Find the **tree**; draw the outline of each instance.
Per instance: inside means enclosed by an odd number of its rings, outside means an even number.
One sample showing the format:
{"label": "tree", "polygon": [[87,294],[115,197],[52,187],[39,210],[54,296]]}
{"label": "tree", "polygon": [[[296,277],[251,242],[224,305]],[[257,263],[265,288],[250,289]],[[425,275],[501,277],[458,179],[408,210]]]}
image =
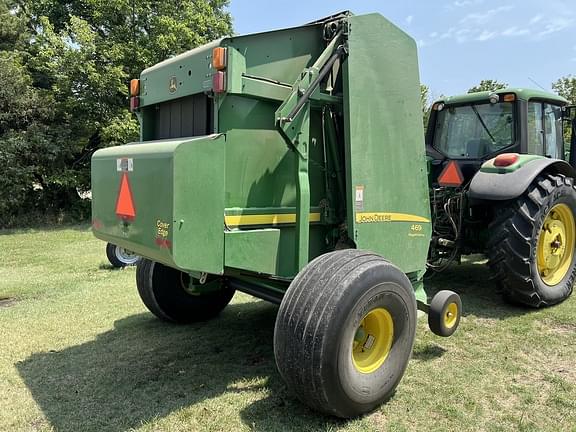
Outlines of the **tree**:
{"label": "tree", "polygon": [[0,163],[7,168],[0,172],[0,227],[16,223],[32,207],[42,213],[56,213],[78,209],[86,214],[87,207],[81,203],[77,192],[90,189],[89,158],[98,147],[121,144],[137,138],[138,126],[136,119],[127,109],[129,79],[138,76],[141,70],[166,58],[231,33],[231,17],[225,9],[228,0],[184,0],[176,2],[159,2],[155,0],[110,0],[106,2],[78,0],[0,0],[0,46],[3,51],[0,56]]}
{"label": "tree", "polygon": [[508,87],[508,84],[497,81],[497,80],[488,79],[486,80],[481,80],[479,84],[470,88],[467,93],[473,93],[485,91],[494,91]]}
{"label": "tree", "polygon": [[572,104],[576,104],[576,76],[569,75],[559,79],[552,84],[552,89],[559,95],[565,98]]}

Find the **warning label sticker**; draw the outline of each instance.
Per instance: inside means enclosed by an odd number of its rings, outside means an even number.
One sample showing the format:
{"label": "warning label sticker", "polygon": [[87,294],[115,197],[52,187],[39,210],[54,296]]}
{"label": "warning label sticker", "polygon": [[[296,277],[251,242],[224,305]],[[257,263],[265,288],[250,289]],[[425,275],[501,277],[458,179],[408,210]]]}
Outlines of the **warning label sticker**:
{"label": "warning label sticker", "polygon": [[364,185],[357,185],[355,189],[355,207],[356,211],[363,211],[364,209]]}
{"label": "warning label sticker", "polygon": [[120,158],[118,159],[117,160],[117,171],[120,172],[124,171],[125,172],[132,172],[133,170],[133,158]]}

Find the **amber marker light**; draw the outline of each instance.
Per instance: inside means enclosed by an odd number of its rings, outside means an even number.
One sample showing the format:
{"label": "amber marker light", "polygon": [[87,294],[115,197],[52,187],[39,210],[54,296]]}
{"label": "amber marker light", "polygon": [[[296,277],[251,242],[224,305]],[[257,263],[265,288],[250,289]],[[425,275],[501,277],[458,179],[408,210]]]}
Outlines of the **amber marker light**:
{"label": "amber marker light", "polygon": [[227,64],[227,57],[226,48],[221,47],[217,47],[213,49],[212,61],[212,65],[214,69],[218,70],[222,70],[226,68]]}
{"label": "amber marker light", "polygon": [[140,80],[138,79],[132,79],[130,82],[130,96],[137,96],[139,95],[140,87]]}

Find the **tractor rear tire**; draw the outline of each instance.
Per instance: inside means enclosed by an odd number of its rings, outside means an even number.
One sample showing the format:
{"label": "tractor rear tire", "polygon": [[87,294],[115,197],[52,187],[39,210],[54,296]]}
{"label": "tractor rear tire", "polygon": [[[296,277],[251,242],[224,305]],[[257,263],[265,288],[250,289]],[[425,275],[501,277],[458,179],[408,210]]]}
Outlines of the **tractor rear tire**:
{"label": "tractor rear tire", "polygon": [[416,301],[412,285],[404,273],[395,266],[376,254],[352,249],[328,253],[313,260],[298,274],[286,292],[277,316],[274,337],[274,350],[277,367],[288,387],[303,403],[320,412],[344,418],[354,417],[371,411],[390,398],[404,373],[412,353],[417,319]]}
{"label": "tractor rear tire", "polygon": [[186,289],[190,281],[190,276],[186,273],[147,259],[142,259],[137,263],[136,282],[138,292],[144,304],[154,315],[165,321],[183,324],[207,320],[216,316],[226,307],[231,300],[235,291],[224,285],[222,278],[217,278],[209,282],[209,284],[220,285],[220,288],[205,294],[197,295],[190,294]]}
{"label": "tractor rear tire", "polygon": [[576,227],[575,223],[576,205],[576,191],[573,179],[560,174],[543,173],[534,180],[525,193],[515,200],[509,202],[497,211],[497,215],[488,228],[492,234],[487,246],[490,267],[501,287],[504,298],[511,302],[538,308],[557,304],[570,296],[576,275]]}

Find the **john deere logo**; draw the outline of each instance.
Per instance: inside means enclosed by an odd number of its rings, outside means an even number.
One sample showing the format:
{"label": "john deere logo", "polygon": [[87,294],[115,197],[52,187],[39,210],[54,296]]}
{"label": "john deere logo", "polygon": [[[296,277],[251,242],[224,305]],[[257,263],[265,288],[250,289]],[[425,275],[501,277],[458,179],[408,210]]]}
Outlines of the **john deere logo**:
{"label": "john deere logo", "polygon": [[170,78],[169,85],[169,92],[172,93],[176,92],[177,88],[177,80],[175,76],[174,76]]}

